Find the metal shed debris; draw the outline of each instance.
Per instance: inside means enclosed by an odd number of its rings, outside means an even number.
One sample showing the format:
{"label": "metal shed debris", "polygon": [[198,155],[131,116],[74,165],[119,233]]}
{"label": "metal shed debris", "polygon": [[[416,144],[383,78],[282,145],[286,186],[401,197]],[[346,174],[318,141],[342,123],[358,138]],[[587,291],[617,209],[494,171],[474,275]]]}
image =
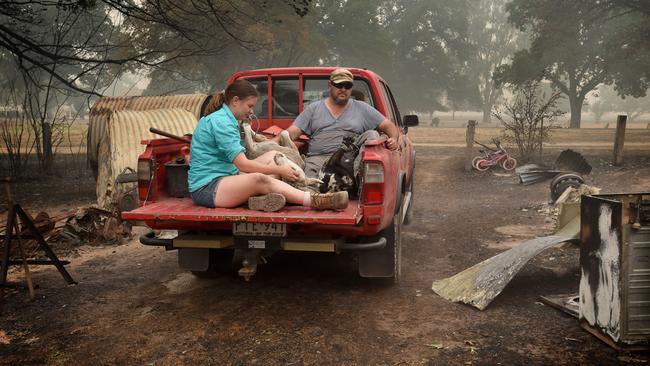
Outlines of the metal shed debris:
{"label": "metal shed debris", "polygon": [[[118,192],[116,181],[117,176],[123,172],[126,168],[137,169],[137,157],[145,150],[140,141],[161,137],[149,132],[149,128],[154,127],[178,135],[191,134],[194,130],[198,121],[195,115],[183,109],[158,109],[146,111],[134,111],[128,110],[112,112],[107,124],[107,132],[99,146],[98,155],[98,170],[96,191],[98,205],[103,208],[112,209],[116,204]],[[129,183],[119,187],[122,192],[135,187],[135,183]]]}
{"label": "metal shed debris", "polygon": [[198,120],[208,96],[204,94],[189,94],[185,95],[165,96],[141,96],[119,97],[102,97],[94,104],[90,111],[89,123],[87,135],[87,159],[96,176],[98,171],[98,159],[100,146],[106,138],[111,120],[112,113],[116,111],[126,110],[139,111],[161,109],[182,109],[190,113]]}

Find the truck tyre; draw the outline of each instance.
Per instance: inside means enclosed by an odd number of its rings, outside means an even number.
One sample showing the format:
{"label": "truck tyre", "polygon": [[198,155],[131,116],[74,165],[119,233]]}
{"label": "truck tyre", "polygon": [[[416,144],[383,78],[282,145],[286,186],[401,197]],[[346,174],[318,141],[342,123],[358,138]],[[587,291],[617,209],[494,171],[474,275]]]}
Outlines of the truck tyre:
{"label": "truck tyre", "polygon": [[400,218],[402,214],[401,209],[392,219],[390,225],[373,237],[375,241],[377,236],[386,238],[387,243],[383,249],[366,253],[361,253],[358,255],[359,265],[359,274],[361,277],[378,278],[392,278],[396,284],[401,276],[401,231],[402,227]]}
{"label": "truck tyre", "polygon": [[413,186],[414,182],[413,181],[414,177],[412,175],[411,181],[404,196],[404,199],[410,192],[410,200],[409,205],[404,214],[402,225],[408,225],[411,223],[413,214],[414,195]]}
{"label": "truck tyre", "polygon": [[406,190],[406,193],[410,193],[410,202],[405,214],[404,215],[403,224],[408,225],[411,223],[413,215],[413,206],[415,201],[414,198],[414,188],[415,166],[415,157],[414,155],[411,174],[411,178]]}
{"label": "truck tyre", "polygon": [[191,271],[194,276],[201,278],[215,278],[227,274],[234,274],[236,270],[233,265],[233,255],[234,251],[231,249],[209,249],[209,262],[208,269],[204,271]]}

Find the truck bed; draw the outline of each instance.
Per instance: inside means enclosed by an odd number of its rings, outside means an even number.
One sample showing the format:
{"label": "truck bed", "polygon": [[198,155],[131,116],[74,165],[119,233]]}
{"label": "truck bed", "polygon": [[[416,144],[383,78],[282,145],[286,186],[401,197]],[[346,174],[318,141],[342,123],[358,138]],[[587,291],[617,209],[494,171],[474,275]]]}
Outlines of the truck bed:
{"label": "truck bed", "polygon": [[341,211],[325,210],[314,210],[300,206],[288,205],[282,210],[275,212],[267,212],[250,210],[245,207],[231,208],[209,208],[196,205],[190,198],[162,198],[157,201],[145,205],[130,211],[122,213],[122,218],[128,220],[139,220],[158,223],[167,222],[249,222],[315,224],[336,225],[356,225],[362,217],[359,201],[350,201],[346,209]]}

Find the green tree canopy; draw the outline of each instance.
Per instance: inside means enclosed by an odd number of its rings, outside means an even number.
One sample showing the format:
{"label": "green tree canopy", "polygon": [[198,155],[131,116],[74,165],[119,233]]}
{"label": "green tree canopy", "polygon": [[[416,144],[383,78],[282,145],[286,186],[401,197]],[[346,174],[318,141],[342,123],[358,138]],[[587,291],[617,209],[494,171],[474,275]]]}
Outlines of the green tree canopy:
{"label": "green tree canopy", "polygon": [[469,79],[468,60],[472,51],[467,38],[467,25],[468,3],[464,1],[444,1],[434,2],[422,0],[418,1],[397,1],[394,6],[393,19],[389,29],[395,46],[393,58],[393,74],[388,77],[405,110],[428,111],[447,109],[441,102],[444,98],[448,100],[448,107],[454,108],[464,104],[476,104],[476,84]]}
{"label": "green tree canopy", "polygon": [[511,65],[500,68],[496,78],[500,83],[507,82],[519,84],[532,80],[547,79],[558,89],[568,97],[571,110],[571,127],[579,129],[583,102],[586,95],[601,83],[614,84],[621,95],[643,96],[650,84],[650,49],[647,42],[650,19],[648,14],[627,5],[625,1],[609,1],[599,5],[587,0],[514,0],[507,6],[510,13],[509,20],[520,29],[530,32],[531,42],[530,48],[516,53]]}
{"label": "green tree canopy", "polygon": [[637,98],[630,96],[622,97],[610,86],[603,85],[598,87],[594,93],[594,99],[589,105],[589,109],[595,116],[595,122],[601,122],[602,116],[607,112],[617,112],[626,114],[628,117],[628,122],[633,122],[637,121],[639,117],[646,113],[650,113],[650,95],[642,98]]}
{"label": "green tree canopy", "polygon": [[[250,24],[241,26],[251,43],[232,42],[226,43],[219,39],[206,39],[205,42],[226,46],[215,55],[197,55],[170,63],[152,73],[152,82],[147,90],[147,94],[159,94],[183,90],[211,90],[215,87],[222,87],[227,76],[235,70],[264,67],[333,65],[370,68],[386,78],[403,107],[410,110],[431,111],[445,108],[440,101],[446,98],[453,104],[477,104],[476,84],[470,79],[467,60],[472,52],[467,40],[467,2],[449,0],[433,3],[429,1],[373,1],[319,0],[310,2],[305,15],[295,15],[285,4],[268,5],[263,12],[252,6],[247,12]],[[175,42],[175,35],[163,41],[155,42]],[[151,30],[143,34],[161,33]]]}
{"label": "green tree canopy", "polygon": [[524,48],[525,35],[507,21],[506,0],[481,0],[476,3],[469,15],[469,40],[474,49],[473,55],[470,59],[470,69],[472,73],[472,78],[477,85],[480,98],[480,104],[483,114],[482,122],[489,123],[491,119],[493,107],[502,96],[502,87],[495,84],[493,75],[497,67],[507,63],[516,50]]}

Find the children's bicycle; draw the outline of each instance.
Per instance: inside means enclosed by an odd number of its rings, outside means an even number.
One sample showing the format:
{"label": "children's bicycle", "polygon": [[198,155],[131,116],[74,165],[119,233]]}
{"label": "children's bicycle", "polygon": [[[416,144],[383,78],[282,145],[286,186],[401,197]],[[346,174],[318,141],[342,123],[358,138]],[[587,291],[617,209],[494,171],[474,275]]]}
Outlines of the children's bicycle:
{"label": "children's bicycle", "polygon": [[484,147],[487,150],[478,150],[486,155],[482,156],[476,156],[472,161],[472,166],[480,171],[484,171],[496,165],[500,165],[505,171],[510,171],[516,168],[517,164],[516,159],[510,156],[506,149],[501,146],[499,140],[495,139],[492,140],[497,149],[493,149],[474,140],[474,142]]}

